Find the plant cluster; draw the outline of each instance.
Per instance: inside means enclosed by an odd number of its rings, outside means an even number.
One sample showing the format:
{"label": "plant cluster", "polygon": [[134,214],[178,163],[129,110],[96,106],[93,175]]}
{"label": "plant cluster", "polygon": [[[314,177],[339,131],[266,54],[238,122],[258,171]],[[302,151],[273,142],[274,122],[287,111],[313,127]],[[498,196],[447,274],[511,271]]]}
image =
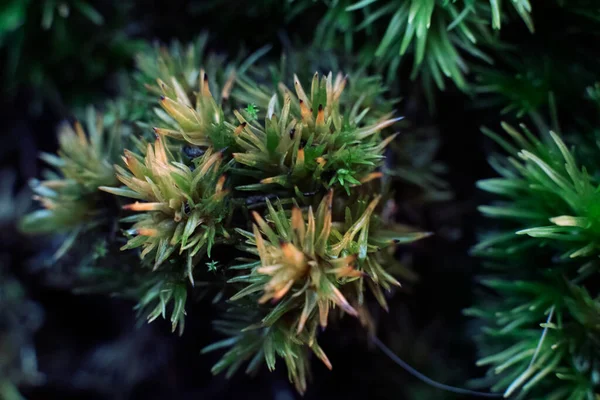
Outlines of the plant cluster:
{"label": "plant cluster", "polygon": [[[273,62],[266,68],[261,66],[248,68],[249,79],[245,75],[239,76],[231,96],[242,103],[248,103],[257,110],[262,117],[269,108],[270,99],[269,86],[277,86],[280,93],[277,100],[282,101],[285,88],[281,82],[292,84],[296,80],[307,80],[312,77],[307,74],[296,77],[293,72],[295,68],[301,71],[324,71],[339,70],[343,65],[348,72],[347,76],[351,78],[352,84],[345,88],[345,102],[370,110],[364,117],[365,122],[375,122],[398,109],[401,100],[390,96],[394,95],[381,76],[369,74],[366,69],[350,57],[326,51],[316,51],[312,49],[299,50],[290,46],[282,55],[278,63]],[[452,197],[451,191],[442,177],[446,170],[444,165],[436,160],[440,144],[439,137],[423,130],[403,118],[396,123],[403,133],[391,141],[386,150],[387,158],[382,167],[384,174],[383,185],[390,188],[395,184],[402,184],[404,188],[401,193],[395,192],[397,200],[400,195],[403,202],[417,199],[418,203],[446,200]]]}
{"label": "plant cluster", "polygon": [[[433,83],[440,89],[445,89],[445,79],[451,79],[458,88],[465,91],[469,86],[465,76],[470,70],[471,59],[478,59],[487,63],[493,62],[486,49],[497,46],[498,39],[494,31],[500,30],[506,20],[514,19],[513,15],[522,20],[529,31],[533,32],[532,7],[529,0],[493,1],[481,0],[453,1],[432,0],[420,1],[390,0],[386,1],[370,0],[357,1],[351,0],[323,2],[327,5],[315,30],[314,39],[319,45],[335,49],[340,48],[359,57],[365,65],[375,66],[381,73],[385,73],[389,80],[393,79],[405,57],[409,55],[413,63],[413,79],[421,73],[431,92]],[[308,8],[313,7],[318,3],[312,0],[291,2],[289,14],[292,20]]]}
{"label": "plant cluster", "polygon": [[[55,259],[66,253],[75,242],[78,236],[100,225],[110,223],[112,204],[97,191],[99,186],[116,184],[117,180],[111,163],[116,162],[122,149],[126,129],[119,123],[96,113],[94,109],[88,108],[86,115],[87,135],[80,121],[75,121],[72,125],[65,121],[59,128],[58,134],[60,150],[57,155],[42,153],[41,158],[55,170],[47,170],[43,180],[31,180],[30,185],[34,193],[34,198],[42,204],[43,208],[25,216],[20,223],[22,230],[26,232],[49,233],[66,232],[68,236],[56,254]],[[105,120],[110,123],[105,128]]]}
{"label": "plant cluster", "polygon": [[[507,115],[528,116],[540,127],[541,137],[503,122],[504,135],[484,130],[508,155],[494,155],[489,161],[500,177],[480,181],[477,186],[498,200],[479,209],[496,222],[472,251],[487,261],[480,302],[466,311],[481,327],[475,341],[488,375],[473,384],[520,399],[596,399],[600,390],[600,301],[597,282],[600,230],[600,171],[597,123],[577,116],[599,111],[598,60],[593,51],[598,34],[599,10],[594,1],[472,0],[294,0],[279,2],[265,0],[246,4],[209,1],[185,5],[195,12],[222,16],[218,21],[251,20],[248,26],[260,25],[261,18],[298,26],[299,47],[285,34],[279,35],[285,51],[278,61],[265,57],[270,46],[232,58],[208,51],[208,36],[202,33],[193,43],[146,46],[135,56],[136,70],[125,80],[120,98],[107,105],[103,117],[89,108],[79,122],[60,125],[58,154],[44,154],[40,157],[54,169],[30,185],[41,208],[22,218],[21,227],[25,232],[63,235],[51,261],[76,265],[75,292],[100,292],[132,299],[141,320],[165,319],[182,335],[192,300],[207,294],[222,315],[212,323],[223,338],[202,351],[223,353],[211,371],[231,376],[242,368],[253,374],[264,364],[272,371],[281,358],[298,393],[305,393],[311,375],[310,360],[315,356],[329,368],[334,364],[319,343],[319,332],[348,314],[373,333],[376,325],[371,299],[387,311],[391,293],[416,277],[399,259],[400,248],[430,235],[397,221],[398,210],[450,197],[449,187],[440,177],[446,168],[435,160],[441,142],[436,134],[416,139],[415,126],[397,116],[403,76],[420,79],[415,98],[424,93],[433,107],[435,89],[444,90],[450,80],[460,91],[475,94],[478,107]],[[65,73],[80,69],[90,81],[107,74],[107,58],[116,67],[127,64],[137,43],[118,31],[132,7],[127,1],[115,5],[116,25],[105,24],[104,10],[83,0],[12,1],[0,14],[0,52],[7,57],[7,88],[18,88],[25,81],[57,94]],[[11,336],[21,331],[14,316],[26,300],[4,275],[0,281],[0,343],[10,343],[0,363],[0,395],[14,394],[14,385],[22,381],[23,351],[28,345]],[[566,111],[569,129],[563,134],[554,115],[548,130],[541,108],[546,105]],[[31,47],[42,34],[58,51],[40,61]],[[257,39],[276,36],[270,23]],[[102,27],[94,36],[86,33],[93,26]],[[410,96],[407,110],[419,102]],[[580,102],[585,87],[589,103]],[[95,57],[108,48],[113,55]],[[305,49],[307,32],[312,48]]]}
{"label": "plant cluster", "polygon": [[[331,363],[317,342],[318,327],[325,328],[332,317],[350,314],[367,326],[371,320],[365,301],[371,295],[387,309],[386,293],[399,286],[399,280],[413,275],[394,259],[396,246],[425,238],[428,234],[392,221],[388,209],[395,206],[385,182],[384,151],[395,136],[388,129],[401,118],[394,118],[392,107],[378,98],[378,90],[346,96],[346,87],[353,88],[352,76],[314,73],[307,89],[294,74],[291,89],[281,79],[275,87],[256,83],[246,69],[265,51],[251,54],[244,62],[225,68],[225,60],[211,55],[203,60],[205,37],[186,50],[177,43],[169,50],[157,48],[158,56],[140,55],[137,81],[149,94],[137,96],[131,110],[144,103],[155,112],[131,112],[129,121],[114,119],[107,129],[97,124],[103,119],[89,114],[88,135],[78,123],[61,131],[59,156],[42,156],[61,173],[33,186],[44,208],[25,217],[22,225],[32,231],[72,230],[59,254],[64,254],[82,230],[94,229],[104,249],[81,270],[95,284],[81,290],[103,290],[137,298],[137,310],[150,321],[169,315],[173,328],[183,332],[188,298],[194,289],[217,292],[228,299],[223,320],[215,322],[217,329],[230,337],[209,347],[205,351],[230,347],[212,371],[233,373],[247,360],[250,373],[264,362],[273,370],[277,356],[284,359],[290,379],[300,392],[306,391],[310,351],[331,368]],[[117,217],[123,238],[109,234],[98,227],[114,226]],[[373,89],[378,81],[364,77],[357,82]],[[131,125],[153,133],[138,135]],[[147,78],[156,73],[154,84]]]}
{"label": "plant cluster", "polygon": [[507,124],[502,125],[511,140],[485,130],[508,154],[508,158],[499,156],[492,159],[492,165],[501,176],[478,182],[480,188],[501,198],[495,205],[479,207],[482,213],[491,218],[499,218],[507,222],[498,227],[498,232],[485,237],[474,249],[475,254],[489,258],[490,275],[482,283],[492,292],[481,306],[472,308],[468,313],[479,318],[484,325],[480,339],[482,357],[477,364],[490,366],[485,382],[506,396],[514,395],[519,398],[570,399],[590,399],[598,395],[600,358],[598,319],[600,307],[596,277],[598,272],[598,193],[599,183],[593,171],[578,163],[573,153],[557,134],[551,131],[546,142],[539,139],[522,125],[523,133]]}

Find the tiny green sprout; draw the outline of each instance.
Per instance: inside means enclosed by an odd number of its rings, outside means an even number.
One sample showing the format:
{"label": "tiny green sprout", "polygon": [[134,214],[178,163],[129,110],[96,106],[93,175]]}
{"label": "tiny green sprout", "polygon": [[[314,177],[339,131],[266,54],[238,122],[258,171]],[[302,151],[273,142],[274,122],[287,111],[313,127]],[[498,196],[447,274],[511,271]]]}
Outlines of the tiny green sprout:
{"label": "tiny green sprout", "polygon": [[350,186],[356,185],[360,185],[360,182],[356,178],[352,176],[352,171],[347,169],[341,168],[336,171],[336,173],[329,183],[329,186],[332,186],[337,180],[341,186],[343,186],[348,195],[350,195]]}
{"label": "tiny green sprout", "polygon": [[248,104],[245,110],[249,117],[252,121],[258,119],[258,114],[259,108],[253,103],[249,104]]}
{"label": "tiny green sprout", "polygon": [[219,262],[212,260],[211,261],[206,263],[206,265],[208,269],[208,271],[213,272],[217,271],[218,263]]}

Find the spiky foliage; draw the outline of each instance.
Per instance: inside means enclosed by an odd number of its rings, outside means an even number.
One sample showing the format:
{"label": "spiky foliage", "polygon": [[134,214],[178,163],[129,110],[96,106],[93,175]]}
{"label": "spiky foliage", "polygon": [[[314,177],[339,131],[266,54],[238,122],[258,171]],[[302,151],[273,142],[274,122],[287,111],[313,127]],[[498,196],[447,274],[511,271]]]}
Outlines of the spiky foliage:
{"label": "spiky foliage", "polygon": [[[234,112],[238,125],[227,121],[222,108],[215,101],[209,89],[207,75],[200,83],[200,93],[194,110],[191,105],[189,98],[179,91],[163,86],[162,106],[176,122],[176,127],[154,129],[159,134],[163,134],[201,146],[213,146],[218,149],[227,148],[239,164],[248,167],[242,174],[251,176],[256,183],[237,186],[242,190],[267,190],[273,183],[292,190],[313,191],[321,187],[342,186],[348,191],[351,186],[372,178],[372,172],[381,161],[383,150],[392,137],[381,142],[378,133],[395,122],[389,114],[368,125],[361,121],[367,112],[356,107],[340,109],[340,100],[346,81],[340,73],[334,79],[331,73],[326,77],[314,76],[309,98],[296,78],[295,85],[296,97],[285,87],[281,87],[281,101],[276,95],[270,96],[264,126],[253,120],[246,111],[246,117],[239,112]],[[253,92],[254,98],[259,98],[259,93]]]}
{"label": "spiky foliage", "polygon": [[598,311],[600,307],[595,279],[598,272],[598,183],[576,159],[557,134],[550,132],[552,142],[545,144],[523,127],[524,134],[504,123],[503,128],[511,136],[512,142],[488,130],[485,131],[509,153],[508,161],[501,157],[494,158],[491,162],[501,177],[478,182],[479,187],[502,198],[496,205],[479,207],[485,216],[506,220],[504,230],[483,239],[474,249],[476,254],[490,258],[490,267],[494,275],[483,282],[496,294],[483,305],[470,310],[470,314],[480,318],[485,327],[479,340],[482,357],[479,363],[490,367],[486,383],[507,396],[515,394],[517,398],[562,399],[592,399],[598,392],[599,356]]}
{"label": "spiky foliage", "polygon": [[136,65],[138,70],[135,75],[136,86],[141,90],[136,94],[154,104],[158,96],[162,95],[161,85],[168,85],[179,91],[185,93],[188,98],[193,99],[197,88],[202,66],[204,67],[213,81],[210,83],[215,87],[223,87],[222,91],[216,94],[216,101],[220,103],[227,100],[236,74],[234,65],[230,64],[226,65],[225,57],[207,52],[208,34],[200,34],[197,39],[187,45],[185,45],[178,41],[174,41],[167,47],[157,43],[149,50],[136,54]]}
{"label": "spiky foliage", "polygon": [[34,198],[40,201],[44,208],[28,215],[22,220],[21,227],[25,232],[36,233],[70,232],[69,238],[65,243],[65,247],[61,249],[61,253],[67,250],[79,233],[86,231],[103,222],[107,216],[107,205],[98,191],[100,185],[112,185],[117,182],[112,165],[122,148],[123,129],[119,123],[114,123],[105,128],[103,117],[90,108],[86,117],[87,136],[80,122],[75,122],[73,127],[65,122],[59,129],[59,146],[58,155],[42,154],[41,158],[56,170],[47,172],[45,181],[34,180],[30,184],[35,194]]}
{"label": "spiky foliage", "polygon": [[135,222],[131,230],[132,237],[122,249],[133,249],[142,246],[141,259],[152,258],[150,264],[155,271],[175,252],[186,253],[187,273],[193,285],[192,269],[195,264],[194,258],[199,259],[207,252],[209,258],[213,244],[229,236],[222,224],[227,216],[226,196],[229,192],[224,187],[226,178],[221,167],[223,156],[221,152],[213,153],[210,149],[201,157],[194,160],[193,168],[175,160],[166,150],[164,138],[158,137],[154,145],[148,144],[144,159],[127,150],[123,159],[129,171],[116,164],[117,177],[128,189],[101,186],[100,189],[109,193],[144,201],[125,205],[124,209],[142,213],[125,218],[125,222]]}
{"label": "spiky foliage", "polygon": [[293,330],[289,325],[281,321],[260,325],[255,324],[265,316],[263,311],[256,308],[256,303],[248,302],[243,306],[237,304],[229,308],[223,318],[215,322],[215,328],[228,338],[208,346],[201,351],[204,353],[229,348],[220,360],[211,368],[214,375],[224,372],[229,379],[244,363],[248,362],[246,373],[256,373],[262,364],[266,364],[270,371],[275,369],[277,357],[283,358],[287,369],[290,381],[294,382],[297,390],[302,393],[307,389],[307,380],[310,376],[309,350],[313,352],[329,367],[332,367],[324,352],[317,342],[311,340],[309,330],[304,330],[299,334]]}
{"label": "spiky foliage", "polygon": [[[234,294],[233,310],[244,314],[220,325],[231,337],[207,350],[235,345],[214,368],[215,373],[227,369],[230,374],[251,357],[249,371],[255,371],[263,359],[272,370],[277,354],[285,360],[291,380],[304,392],[308,373],[308,349],[329,364],[316,339],[318,326],[326,326],[333,309],[358,317],[365,326],[373,327],[366,305],[366,287],[383,307],[387,308],[386,293],[399,285],[397,278],[408,281],[414,275],[394,259],[395,244],[415,241],[428,235],[394,223],[383,210],[391,203],[383,177],[384,148],[396,137],[389,131],[384,138],[381,133],[401,118],[392,118],[394,102],[380,99],[383,89],[379,78],[362,77],[348,99],[343,97],[347,79],[341,74],[313,75],[310,91],[306,92],[294,74],[294,92],[276,81],[277,87],[258,86],[246,70],[265,50],[254,53],[237,68],[226,68],[218,57],[213,72],[198,63],[211,64],[211,58],[203,59],[204,38],[185,51],[175,44],[170,53],[160,48],[158,62],[140,55],[138,80],[153,97],[160,91],[160,107],[155,118],[145,111],[136,115],[144,120],[130,121],[142,128],[154,125],[155,143],[147,143],[146,133],[130,142],[137,148],[125,151],[121,161],[111,158],[112,181],[108,184],[94,180],[89,187],[120,205],[114,196],[132,199],[120,207],[124,216],[115,207],[125,238],[98,238],[98,251],[81,271],[92,282],[82,290],[102,290],[136,299],[138,312],[152,322],[159,317],[170,318],[173,329],[183,330],[188,299],[200,289],[205,293],[219,286],[219,296]],[[236,257],[240,249],[259,258],[248,259],[242,266]],[[249,217],[252,208],[256,224],[251,234]],[[156,85],[147,77],[157,73]],[[377,208],[382,198],[386,198],[385,207]],[[319,204],[315,213],[310,207]]]}
{"label": "spiky foliage", "polygon": [[[508,202],[495,206],[483,206],[479,208],[486,216],[528,221],[526,225],[516,232],[517,236],[507,236],[501,240],[498,236],[479,245],[493,253],[496,247],[517,240],[520,245],[527,247],[550,243],[557,253],[552,254],[564,260],[596,254],[596,241],[598,233],[596,224],[600,215],[598,185],[585,168],[580,167],[567,147],[554,132],[550,132],[555,146],[547,146],[534,136],[524,127],[525,137],[506,123],[502,127],[514,138],[516,147],[486,129],[487,134],[498,139],[505,150],[510,153],[509,162],[516,171],[509,169],[507,165],[496,164],[498,172],[504,177],[485,180],[478,183],[479,188],[508,198]],[[565,252],[558,252],[562,247]]]}
{"label": "spiky foliage", "polygon": [[[310,76],[296,76],[292,73],[294,66],[303,66],[302,71],[316,71],[339,70],[343,64],[349,72],[345,77],[346,81],[343,94],[339,99],[340,110],[361,110],[361,124],[367,125],[375,124],[392,115],[393,110],[401,104],[398,98],[390,98],[392,88],[378,75],[370,75],[349,55],[339,55],[332,51],[321,51],[310,48],[299,50],[289,48],[282,55],[278,63],[271,64],[266,67],[260,65],[251,67],[246,76],[239,76],[232,92],[232,97],[242,103],[256,102],[259,117],[264,117],[271,108],[272,96],[272,87],[278,87],[277,107],[284,99],[287,87],[294,86],[295,81],[307,81]],[[433,130],[412,127],[410,121],[402,120],[392,126],[381,130],[383,139],[390,137],[398,129],[402,129],[402,135],[393,139],[390,143],[388,153],[388,160],[382,168],[390,178],[389,183],[392,187],[394,182],[400,182],[416,188],[417,197],[421,200],[437,200],[446,199],[451,196],[447,185],[441,176],[445,171],[444,166],[434,160],[440,145],[440,140]],[[406,189],[407,198],[412,197]],[[363,115],[365,109],[370,110]]]}
{"label": "spiky foliage", "polygon": [[491,384],[492,390],[503,392],[506,397],[514,395],[517,399],[592,399],[598,391],[597,379],[599,350],[597,344],[599,303],[587,290],[562,278],[556,273],[546,275],[545,281],[522,279],[515,280],[491,279],[483,283],[498,295],[481,310],[471,310],[471,314],[480,318],[487,325],[485,333],[488,337],[480,345],[483,356],[477,364],[489,367],[488,378],[482,381],[486,386]]}
{"label": "spiky foliage", "polygon": [[298,98],[292,98],[291,91],[280,85],[282,101],[275,96],[271,97],[267,110],[267,116],[264,128],[255,127],[243,117],[239,117],[243,128],[235,140],[241,151],[233,154],[236,161],[257,171],[253,175],[260,179],[260,184],[241,187],[245,190],[265,189],[273,183],[292,189],[304,191],[314,191],[321,187],[342,186],[349,193],[350,187],[372,179],[372,171],[382,160],[384,147],[392,140],[393,135],[382,141],[378,133],[398,120],[390,118],[391,113],[367,124],[360,123],[367,111],[359,112],[359,107],[340,109],[340,97],[347,81],[339,73],[334,80],[331,73],[326,77],[314,76],[311,87],[310,96],[306,95],[298,79],[294,83]]}
{"label": "spiky foliage", "polygon": [[[128,169],[115,165],[118,180],[126,187],[99,187],[101,191],[137,200],[123,206],[124,210],[138,212],[121,219],[122,223],[134,223],[124,232],[129,241],[120,250],[131,250],[140,248],[141,269],[136,267],[136,276],[125,284],[125,288],[116,288],[139,300],[137,307],[140,315],[145,316],[150,323],[160,316],[166,318],[167,309],[171,308],[171,319],[173,331],[178,327],[181,335],[184,328],[185,307],[188,291],[185,281],[195,284],[194,269],[206,255],[210,258],[213,245],[230,241],[230,235],[225,228],[231,209],[228,204],[225,172],[227,167],[223,165],[223,154],[209,149],[200,157],[194,159],[186,165],[179,154],[176,158],[164,142],[166,138],[157,137],[155,143],[147,145],[144,158],[126,149],[122,160]],[[118,280],[118,276],[113,276],[112,280]]]}
{"label": "spiky foliage", "polygon": [[258,256],[261,260],[236,266],[232,269],[246,271],[228,282],[246,285],[230,299],[235,302],[252,299],[260,304],[271,302],[271,306],[262,306],[252,321],[238,319],[236,323],[246,322],[249,326],[240,332],[225,332],[234,337],[213,345],[209,349],[233,346],[213,370],[219,372],[226,369],[232,374],[244,360],[252,360],[247,371],[255,371],[264,356],[269,369],[275,368],[275,352],[285,359],[290,379],[301,393],[305,390],[308,373],[308,349],[312,350],[330,369],[331,364],[315,340],[318,326],[326,328],[331,310],[336,309],[351,316],[366,318],[368,313],[363,306],[365,286],[369,286],[382,305],[387,307],[382,289],[389,290],[394,285],[399,285],[398,281],[379,264],[377,255],[396,242],[408,243],[424,237],[423,233],[405,230],[393,231],[382,229],[373,215],[379,201],[379,196],[370,201],[361,200],[356,208],[346,207],[344,222],[333,221],[333,191],[323,198],[315,213],[311,206],[305,214],[295,205],[290,213],[285,211],[280,203],[275,207],[267,201],[268,212],[265,220],[254,211],[253,233],[238,230],[246,239],[245,251]]}
{"label": "spiky foliage", "polygon": [[[221,96],[218,101],[212,96],[208,74],[200,67],[194,67],[197,53],[189,50],[187,62],[182,64],[180,58],[163,53],[155,71],[149,66],[146,71],[158,72],[168,83],[158,78],[158,86],[147,85],[150,91],[162,90],[161,105],[166,112],[159,113],[160,120],[170,122],[169,128],[154,127],[157,138],[154,145],[138,146],[144,157],[127,150],[123,159],[127,169],[115,164],[118,179],[125,187],[101,186],[102,191],[142,201],[124,205],[123,209],[142,212],[126,218],[122,222],[134,222],[133,226],[124,232],[129,240],[122,250],[141,248],[142,264],[164,275],[162,280],[148,277],[150,283],[140,303],[140,309],[151,321],[160,315],[165,316],[167,306],[172,299],[175,303],[172,324],[182,326],[186,290],[159,288],[164,283],[180,289],[185,277],[195,284],[194,269],[206,254],[209,258],[212,245],[231,241],[229,221],[234,204],[227,202],[224,171],[233,164],[233,179],[241,190],[260,190],[268,195],[274,191],[274,182],[284,187],[286,196],[297,195],[304,202],[325,187],[344,187],[349,194],[351,187],[382,176],[374,170],[381,164],[383,149],[392,138],[382,141],[378,132],[396,121],[387,115],[367,125],[360,122],[368,111],[359,112],[359,103],[351,109],[340,110],[340,98],[346,82],[340,73],[334,82],[332,75],[321,78],[316,74],[313,80],[311,96],[307,97],[301,85],[296,81],[297,98],[287,89],[283,92],[284,104],[281,108],[276,95],[270,96],[264,127],[257,122],[258,114],[253,101],[242,112],[221,105],[228,96]],[[225,85],[231,90],[236,75],[232,70]],[[198,92],[194,92],[190,86],[191,79],[200,81]],[[184,146],[195,146],[196,152],[180,152]],[[166,145],[167,136],[177,139],[174,146]],[[321,106],[311,112],[312,102]]]}
{"label": "spiky foliage", "polygon": [[[199,66],[205,64],[206,48],[208,38],[208,34],[202,34],[195,40],[186,46],[178,41],[174,41],[167,47],[156,42],[147,52],[141,52],[136,55],[136,65],[138,70],[135,75],[136,80],[140,89],[145,88],[147,94],[153,94],[160,95],[160,81],[169,83],[176,82],[189,96],[193,95],[193,91],[196,87],[200,71]],[[216,65],[215,73],[222,70],[223,65]]]}
{"label": "spiky foliage", "polygon": [[[533,31],[530,0],[523,0],[502,2],[498,1],[471,0],[458,2],[437,0],[391,0],[387,1],[367,0],[360,1],[344,0],[327,3],[328,8],[315,31],[315,43],[331,48],[345,48],[346,52],[357,51],[354,47],[355,36],[366,35],[368,43],[357,50],[363,63],[374,66],[391,78],[395,76],[399,66],[405,56],[411,52],[413,63],[413,78],[422,73],[428,86],[432,80],[441,89],[445,88],[445,78],[450,78],[461,90],[466,90],[468,86],[465,76],[469,69],[467,58],[478,58],[487,62],[492,62],[481,47],[495,42],[492,29],[499,30],[504,19],[508,18],[513,11],[525,22],[528,28]],[[307,7],[311,0],[298,2],[299,9]]]}
{"label": "spiky foliage", "polygon": [[163,82],[160,86],[162,92],[160,104],[168,114],[168,118],[163,118],[170,122],[169,128],[155,128],[155,133],[170,136],[197,146],[212,146],[219,150],[229,146],[233,143],[232,133],[228,132],[222,107],[216,102],[210,91],[208,75],[201,69],[199,77],[199,91],[194,102],[181,88],[175,79],[173,88]]}
{"label": "spiky foliage", "polygon": [[345,71],[347,81],[344,91],[344,95],[340,97],[341,109],[350,108],[355,105],[362,109],[369,108],[369,112],[365,116],[366,121],[372,121],[393,111],[400,99],[390,97],[394,95],[381,76],[368,74],[365,67],[355,60],[352,55],[341,51],[323,50],[312,47],[297,49],[290,46],[283,51],[278,61],[265,65],[254,65],[248,68],[248,73],[239,76],[232,92],[232,97],[245,104],[254,102],[258,105],[261,117],[265,116],[271,99],[273,88],[282,85],[289,87],[294,86],[295,79],[301,82],[309,82],[314,76],[310,75],[311,71],[326,73],[330,71]]}
{"label": "spiky foliage", "polygon": [[270,46],[265,46],[251,53],[241,52],[235,59],[230,59],[224,55],[209,51],[209,37],[208,33],[202,33],[193,41],[186,45],[176,40],[172,41],[168,47],[157,43],[136,55],[136,65],[138,69],[134,75],[135,83],[132,87],[131,97],[142,100],[135,108],[140,110],[136,115],[137,124],[145,128],[163,124],[173,124],[173,119],[159,107],[158,103],[163,95],[181,100],[188,105],[196,104],[202,97],[202,92],[198,92],[198,82],[205,77],[208,81],[208,85],[214,89],[214,102],[229,112],[237,105],[230,99],[231,91],[238,76],[244,74],[246,70],[269,51]]}

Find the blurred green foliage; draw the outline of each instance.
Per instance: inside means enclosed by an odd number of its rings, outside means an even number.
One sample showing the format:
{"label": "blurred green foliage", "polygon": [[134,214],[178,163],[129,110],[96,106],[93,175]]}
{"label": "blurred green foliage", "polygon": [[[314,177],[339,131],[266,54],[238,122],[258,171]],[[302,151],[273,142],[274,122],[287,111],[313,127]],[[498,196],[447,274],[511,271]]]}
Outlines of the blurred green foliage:
{"label": "blurred green foliage", "polygon": [[134,26],[130,24],[131,10],[135,2],[127,1],[47,0],[9,0],[0,10],[0,59],[2,63],[2,85],[8,96],[13,95],[25,87],[33,88],[38,107],[43,99],[74,106],[98,101],[98,95],[107,91],[105,79],[131,65],[133,55],[144,43],[132,37]]}

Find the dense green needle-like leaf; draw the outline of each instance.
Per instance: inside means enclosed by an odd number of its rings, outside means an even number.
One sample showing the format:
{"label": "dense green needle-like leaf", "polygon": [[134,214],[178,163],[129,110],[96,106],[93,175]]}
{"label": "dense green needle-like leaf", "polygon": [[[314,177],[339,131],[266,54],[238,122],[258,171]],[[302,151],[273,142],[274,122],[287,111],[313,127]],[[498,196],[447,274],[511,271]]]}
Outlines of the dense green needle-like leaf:
{"label": "dense green needle-like leaf", "polygon": [[595,398],[599,357],[597,320],[600,307],[594,285],[598,273],[599,207],[600,182],[578,163],[573,153],[556,133],[549,133],[552,142],[544,143],[522,126],[523,133],[507,124],[502,124],[512,141],[490,131],[484,131],[510,153],[508,161],[497,155],[494,164],[501,177],[480,181],[478,187],[499,197],[497,205],[479,207],[484,216],[506,220],[502,230],[486,238],[474,248],[474,253],[494,260],[495,277],[483,282],[496,293],[466,313],[480,319],[483,326],[479,342],[482,357],[478,363],[489,368],[485,381],[496,391],[503,391],[505,397],[551,399]]}
{"label": "dense green needle-like leaf", "polygon": [[[533,33],[532,7],[529,0],[473,0],[455,1],[433,0],[342,0],[327,3],[328,9],[323,16],[315,32],[315,44],[331,48],[343,48],[348,52],[356,52],[365,65],[373,65],[379,70],[386,73],[390,80],[394,77],[401,63],[408,54],[413,61],[413,78],[420,75],[425,79],[427,89],[431,89],[432,83],[444,90],[446,78],[450,79],[462,90],[467,90],[469,86],[466,76],[470,71],[468,58],[479,59],[487,63],[492,62],[483,47],[496,44],[497,40],[493,31],[501,29],[502,23],[512,15],[506,9],[511,8]],[[358,49],[354,48],[354,37],[366,33],[369,44]],[[315,3],[311,0],[293,2],[307,7]]]}

